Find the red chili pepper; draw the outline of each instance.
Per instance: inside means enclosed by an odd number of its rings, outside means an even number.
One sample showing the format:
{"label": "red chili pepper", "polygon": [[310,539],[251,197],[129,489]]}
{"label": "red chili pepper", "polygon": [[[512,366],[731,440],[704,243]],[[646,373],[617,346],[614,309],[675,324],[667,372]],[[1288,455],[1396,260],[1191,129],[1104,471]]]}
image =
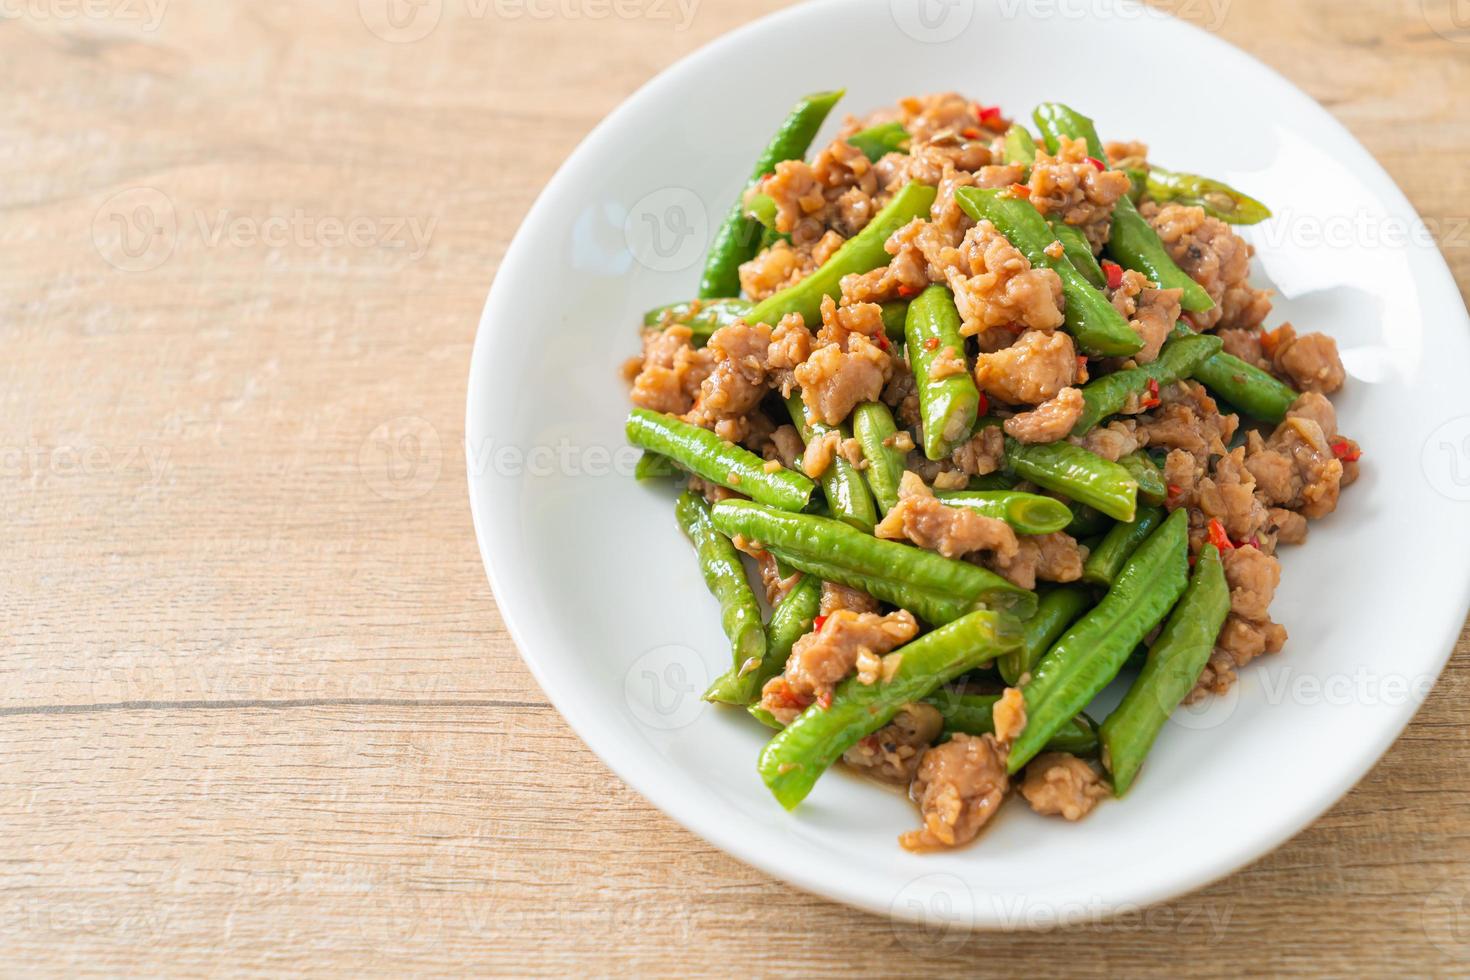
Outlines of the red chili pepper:
{"label": "red chili pepper", "polygon": [[1264,352],[1269,356],[1274,356],[1275,351],[1281,340],[1281,327],[1271,331],[1262,331],[1260,338],[1261,345]]}
{"label": "red chili pepper", "polygon": [[1106,277],[1106,282],[1109,289],[1117,289],[1121,287],[1123,276],[1123,268],[1118,264],[1108,260],[1104,260],[1101,265]]}
{"label": "red chili pepper", "polygon": [[925,340],[923,344],[924,350],[931,351],[937,350],[940,344],[940,341],[938,337],[930,337]]}
{"label": "red chili pepper", "polygon": [[880,332],[877,336],[877,345],[882,350],[887,351],[890,349],[890,345],[886,335]]}
{"label": "red chili pepper", "polygon": [[1143,407],[1150,408],[1156,407],[1161,404],[1159,383],[1156,379],[1150,378],[1147,383],[1148,397],[1143,400]]}
{"label": "red chili pepper", "polygon": [[813,624],[815,629],[819,631],[821,630],[823,625],[828,618],[826,615],[819,615],[814,618]]}
{"label": "red chili pepper", "polygon": [[961,135],[968,139],[975,139],[979,138],[981,134],[979,129],[972,127],[967,127],[961,131]]}
{"label": "red chili pepper", "polygon": [[983,124],[1000,120],[1002,116],[1002,109],[998,106],[981,106],[977,108],[977,116],[979,121]]}
{"label": "red chili pepper", "polygon": [[1106,165],[1100,160],[1089,155],[1086,159],[1091,164],[1099,171],[1103,171],[1106,169]]}
{"label": "red chili pepper", "polygon": [[1362,452],[1360,448],[1356,448],[1344,438],[1330,445],[1331,450],[1336,458],[1344,462],[1355,462],[1361,458]]}
{"label": "red chili pepper", "polygon": [[1179,485],[1173,484],[1168,484],[1166,488],[1167,494],[1170,499],[1175,499],[1182,495],[1183,489]]}
{"label": "red chili pepper", "polygon": [[1216,546],[1220,551],[1232,550],[1235,546],[1229,537],[1223,525],[1218,519],[1212,518],[1208,524],[1208,534],[1210,542]]}
{"label": "red chili pepper", "polygon": [[823,691],[818,697],[816,702],[819,708],[824,711],[831,707],[833,699],[833,691],[829,689]]}
{"label": "red chili pepper", "polygon": [[1016,197],[1029,199],[1031,191],[1028,185],[1019,183],[1014,183],[1009,186],[1008,191],[1012,197]]}
{"label": "red chili pepper", "polygon": [[978,414],[983,415],[988,414],[990,404],[987,396],[984,392],[979,393]]}
{"label": "red chili pepper", "polygon": [[898,296],[903,299],[909,299],[918,294],[919,290],[917,287],[905,284],[899,286],[897,292]]}

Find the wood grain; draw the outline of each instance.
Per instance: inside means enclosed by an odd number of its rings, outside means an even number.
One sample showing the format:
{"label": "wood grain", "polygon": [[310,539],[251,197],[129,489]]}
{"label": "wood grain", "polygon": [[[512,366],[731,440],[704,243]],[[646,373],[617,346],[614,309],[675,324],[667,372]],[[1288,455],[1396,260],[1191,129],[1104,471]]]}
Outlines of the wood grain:
{"label": "wood grain", "polygon": [[[1464,973],[1470,968],[1469,637],[1408,731],[1363,783],[1312,828],[1259,863],[1190,898],[1111,923],[1036,935],[963,937],[913,931],[804,895],[726,857],[672,824],[615,779],[566,727],[519,662],[484,582],[463,490],[463,380],[483,293],[517,223],[548,176],[584,133],[643,80],[704,42],[782,4],[771,0],[695,3],[686,25],[676,4],[634,4],[635,18],[513,15],[521,7],[448,0],[429,34],[410,44],[371,1],[35,3],[0,7],[0,162],[0,314],[9,354],[0,366],[0,492],[8,518],[1,620],[11,644],[0,670],[0,808],[10,843],[0,864],[0,963],[24,973],[732,973],[1066,972],[1070,974]],[[1253,52],[1323,101],[1379,157],[1425,216],[1451,229],[1470,203],[1470,38],[1439,0],[1371,5],[1311,0],[1180,2],[1171,7]],[[1470,235],[1443,244],[1462,289],[1470,280]],[[1200,847],[1231,834],[1200,815]]]}

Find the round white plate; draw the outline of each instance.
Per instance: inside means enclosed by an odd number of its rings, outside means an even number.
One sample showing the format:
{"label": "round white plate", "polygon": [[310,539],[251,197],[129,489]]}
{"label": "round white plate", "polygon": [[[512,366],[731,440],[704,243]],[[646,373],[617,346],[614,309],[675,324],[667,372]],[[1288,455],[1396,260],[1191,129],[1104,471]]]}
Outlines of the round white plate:
{"label": "round white plate", "polygon": [[[530,669],[567,721],[617,774],[681,824],[739,858],[810,891],[878,913],[958,927],[1031,928],[1098,918],[1193,890],[1266,853],[1318,817],[1364,775],[1412,716],[1447,659],[1470,598],[1470,402],[1462,378],[1470,357],[1466,311],[1446,266],[1409,203],[1377,164],[1320,106],[1271,71],[1206,32],[1135,7],[1001,0],[827,0],[793,8],[730,34],[659,75],[599,125],[548,184],[511,245],[490,292],[473,354],[467,411],[469,489],[480,547],[501,612]],[[1107,801],[1079,825],[1037,816],[1013,800],[975,845],[949,854],[908,855],[895,840],[917,817],[903,797],[834,770],[795,813],[781,811],[754,771],[764,732],[740,713],[704,705],[697,696],[729,660],[715,610],[672,515],[669,490],[635,483],[621,429],[628,406],[618,367],[636,351],[638,318],[647,308],[693,295],[709,232],[735,197],[760,146],[800,94],[840,86],[848,90],[839,112],[862,112],[912,94],[956,89],[1023,119],[1039,100],[1063,100],[1094,116],[1104,137],[1145,139],[1162,164],[1224,178],[1269,203],[1277,218],[1248,232],[1258,248],[1256,278],[1279,292],[1273,319],[1336,336],[1351,379],[1336,400],[1343,429],[1366,447],[1362,477],[1304,547],[1283,550],[1284,579],[1272,613],[1292,634],[1285,651],[1246,668],[1233,692],[1169,724],[1128,800]]]}

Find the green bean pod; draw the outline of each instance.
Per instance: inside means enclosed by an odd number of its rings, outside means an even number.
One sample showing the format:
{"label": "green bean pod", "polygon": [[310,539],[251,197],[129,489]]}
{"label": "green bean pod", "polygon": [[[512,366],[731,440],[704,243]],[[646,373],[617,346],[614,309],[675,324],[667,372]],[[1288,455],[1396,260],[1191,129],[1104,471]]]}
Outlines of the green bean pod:
{"label": "green bean pod", "polygon": [[[958,694],[943,688],[924,701],[939,710],[945,719],[944,730],[946,736],[961,733],[976,736],[994,734],[993,707],[1001,695]],[[1085,714],[1080,714],[1056,733],[1046,746],[1047,751],[1065,752],[1081,757],[1091,756],[1097,753],[1099,742],[1096,724]]]}
{"label": "green bean pod", "polygon": [[1149,197],[1159,202],[1201,207],[1208,215],[1231,224],[1242,225],[1253,225],[1270,218],[1272,213],[1264,204],[1220,181],[1193,174],[1176,172],[1152,166],[1147,174],[1145,185]]}
{"label": "green bean pod", "polygon": [[746,704],[758,688],[754,687],[758,671],[766,652],[766,638],[759,604],[750,586],[738,552],[727,538],[717,530],[711,521],[709,507],[700,495],[686,491],[676,500],[675,511],[678,522],[695,547],[702,575],[709,591],[719,602],[723,629],[731,644],[734,671],[738,679],[725,694],[732,703]]}
{"label": "green bean pod", "polygon": [[[824,493],[831,516],[870,533],[878,520],[875,503],[861,472],[838,451],[826,469],[817,480]],[[833,432],[842,440],[851,437],[846,427],[833,427],[809,420],[801,397],[794,395],[786,400],[790,416],[804,443],[808,444]]]}
{"label": "green bean pod", "polygon": [[948,505],[967,508],[988,517],[1004,521],[1020,535],[1043,535],[1063,530],[1072,521],[1072,513],[1066,504],[1051,497],[1011,490],[989,491],[964,491],[937,491],[936,496]]}
{"label": "green bean pod", "polygon": [[754,305],[749,300],[730,298],[684,301],[659,307],[645,313],[643,320],[644,326],[664,328],[675,323],[688,327],[696,344],[703,344],[713,332],[744,317]]}
{"label": "green bean pod", "polygon": [[902,343],[905,338],[905,327],[910,301],[906,300],[895,300],[880,304],[885,335],[892,341]]}
{"label": "green bean pod", "polygon": [[1123,456],[1117,461],[1133,475],[1139,486],[1138,499],[1145,503],[1153,505],[1163,505],[1167,498],[1167,485],[1162,471],[1149,454],[1143,450],[1139,450]]}
{"label": "green bean pod", "polygon": [[706,700],[731,703],[748,692],[750,696],[741,702],[748,706],[757,702],[765,682],[782,673],[795,642],[811,630],[820,606],[821,580],[804,574],[797,583],[779,600],[765,629],[765,652],[759,665],[752,673],[743,676],[733,667],[713,683],[705,695]]}
{"label": "green bean pod", "polygon": [[[1198,312],[1211,309],[1214,305],[1207,292],[1175,263],[1154,230],[1138,211],[1131,198],[1123,196],[1115,206],[1111,235],[1106,247],[1108,254],[1125,267],[1142,272],[1162,289],[1183,289],[1181,303],[1185,310]],[[1085,139],[1090,155],[1106,164],[1108,157],[1091,119],[1064,105],[1045,102],[1032,114],[1051,153],[1057,152],[1060,136]]]}
{"label": "green bean pod", "polygon": [[758,303],[747,315],[748,322],[775,325],[785,314],[800,313],[808,327],[820,323],[820,307],[823,296],[840,297],[840,280],[846,275],[865,273],[890,263],[891,258],[883,246],[892,233],[916,218],[927,217],[936,195],[935,187],[910,182],[902,188],[859,233],[847,240],[828,261],[806,278]]}
{"label": "green bean pod", "polygon": [[1072,513],[1072,519],[1064,530],[1073,537],[1078,539],[1095,536],[1104,533],[1113,523],[1112,519],[1088,505],[1073,502],[1068,505]]}
{"label": "green bean pod", "polygon": [[1175,333],[1163,346],[1156,360],[1148,364],[1119,370],[1090,381],[1080,389],[1085,403],[1082,414],[1072,429],[1072,435],[1081,437],[1107,418],[1122,411],[1128,404],[1130,397],[1142,397],[1153,385],[1164,387],[1189,377],[1199,366],[1221,349],[1222,342],[1218,336],[1190,333],[1186,336]]}
{"label": "green bean pod", "polygon": [[1066,224],[1059,215],[1047,215],[1047,224],[1063,248],[1065,257],[1093,288],[1101,290],[1106,284],[1106,275],[1097,259],[1085,234],[1078,227]]}
{"label": "green bean pod", "polygon": [[777,228],[778,206],[773,198],[762,192],[753,192],[746,195],[744,199],[744,213],[746,217],[760,224],[764,229],[781,234]]}
{"label": "green bean pod", "polygon": [[1149,651],[1145,665],[1120,704],[1104,722],[1098,734],[1104,747],[1103,762],[1111,774],[1115,796],[1125,795],[1164,724],[1195,685],[1210,656],[1230,606],[1230,594],[1218,550],[1208,544],[1199,553],[1186,591]]}
{"label": "green bean pod", "polygon": [[[1020,478],[1089,506],[1117,520],[1132,521],[1135,512],[1138,486],[1137,481],[1125,467],[1067,442],[1026,445],[1008,437],[1006,441],[1007,468]],[[977,428],[1000,424],[999,420],[989,417],[978,420]]]}
{"label": "green bean pod", "polygon": [[[743,201],[738,198],[713,237],[701,278],[699,298],[735,297],[740,293],[739,266],[755,255],[760,239],[760,226],[745,216]],[[774,171],[778,162],[803,157],[827,116],[844,93],[839,90],[812,94],[798,102],[756,161],[748,186]]]}
{"label": "green bean pod", "polygon": [[898,666],[890,678],[865,685],[855,675],[841,682],[827,707],[812,704],[767,743],[759,758],[758,771],[773,795],[788,810],[805,799],[822,773],[859,740],[885,726],[904,705],[923,699],[939,686],[1013,648],[1020,638],[1019,625],[1008,614],[978,610],[928,633],[893,652]]}
{"label": "green bean pod", "polygon": [[668,415],[636,407],[629,414],[625,428],[627,438],[632,445],[669,457],[680,466],[706,480],[734,490],[762,503],[788,510],[802,510],[809,502],[816,485],[802,474],[783,468],[768,473],[765,461],[749,451],[720,439],[715,433]]}
{"label": "green bean pod", "polygon": [[852,427],[868,465],[864,472],[870,490],[881,513],[885,515],[897,504],[899,485],[905,468],[906,454],[893,447],[891,441],[898,431],[890,409],[882,402],[866,402],[857,406],[852,416]]}
{"label": "green bean pod", "polygon": [[876,125],[860,131],[847,137],[846,142],[860,150],[871,162],[876,162],[888,154],[893,152],[906,153],[912,138],[900,122],[893,121]]}
{"label": "green bean pod", "polygon": [[1152,506],[1140,507],[1136,518],[1133,522],[1116,524],[1107,534],[1099,545],[1091,551],[1083,566],[1082,581],[1108,588],[1115,582],[1128,560],[1166,516],[1162,509]]}
{"label": "green bean pod", "polygon": [[[1257,419],[1277,424],[1284,420],[1287,411],[1299,396],[1298,392],[1266,371],[1233,355],[1220,351],[1198,364],[1191,376],[1236,410]],[[1179,322],[1174,329],[1174,336],[1192,335],[1193,331],[1185,324]]]}
{"label": "green bean pod", "polygon": [[1054,258],[1045,250],[1057,237],[1044,218],[1030,202],[1002,190],[971,188],[960,188],[955,193],[955,199],[969,216],[977,220],[989,220],[1034,266],[1053,269],[1060,278],[1066,302],[1065,327],[1085,354],[1097,356],[1127,356],[1139,350],[1143,343],[1119,311],[1064,257]]}
{"label": "green bean pod", "polygon": [[968,369],[937,378],[932,375],[935,362],[943,356],[965,358],[965,343],[960,331],[961,319],[948,286],[935,284],[930,286],[911,302],[906,319],[905,335],[909,362],[919,398],[924,452],[930,460],[946,459],[958,443],[968,439],[979,410],[979,392]]}
{"label": "green bean pod", "polygon": [[682,472],[669,458],[653,452],[645,451],[640,456],[635,466],[634,474],[635,480],[642,481],[675,477]]}
{"label": "green bean pod", "polygon": [[1029,170],[1034,164],[1038,150],[1033,135],[1021,124],[1013,124],[1007,131],[1004,138],[1005,163],[1019,165]]}
{"label": "green bean pod", "polygon": [[1040,594],[1036,613],[1023,623],[1023,642],[1017,649],[999,658],[997,664],[1001,677],[1008,685],[1015,686],[1030,672],[1065,630],[1095,603],[1087,588],[1073,585],[1062,585]]}
{"label": "green bean pod", "polygon": [[711,513],[715,526],[728,535],[742,534],[804,573],[866,591],[878,599],[907,609],[930,624],[951,623],[979,606],[1002,609],[1024,618],[1035,610],[1036,595],[981,567],[904,544],[873,537],[842,522],[828,518],[784,512],[747,501],[728,500],[716,504]]}
{"label": "green bean pod", "polygon": [[1023,768],[1071,718],[1079,712],[1115,677],[1139,641],[1163,619],[1185,589],[1187,578],[1188,524],[1184,509],[1172,514],[1131,557],[1116,581],[1099,605],[1074,624],[1039,662],[1024,690],[1028,723],[1012,745],[1007,768],[1013,773]]}

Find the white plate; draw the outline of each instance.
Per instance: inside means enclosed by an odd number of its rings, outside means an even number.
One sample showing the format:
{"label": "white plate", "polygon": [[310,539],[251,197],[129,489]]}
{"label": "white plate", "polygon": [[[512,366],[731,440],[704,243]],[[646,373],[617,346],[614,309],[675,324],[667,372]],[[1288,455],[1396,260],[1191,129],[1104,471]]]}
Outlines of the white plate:
{"label": "white plate", "polygon": [[[501,612],[535,678],[581,737],[622,778],[681,824],[737,857],[808,890],[882,914],[964,927],[1021,928],[1097,918],[1195,889],[1259,857],[1309,824],[1361,778],[1407,723],[1448,657],[1470,597],[1470,408],[1462,378],[1470,357],[1466,312],[1451,276],[1403,195],[1364,150],[1317,104],[1272,72],[1214,37],[1166,17],[1109,2],[1084,19],[1079,4],[985,3],[912,4],[830,0],[793,8],[733,33],[662,73],[599,125],[548,184],[505,256],[483,314],[471,368],[467,416],[470,496],[481,550]],[[849,91],[840,111],[862,112],[909,94],[955,89],[1024,117],[1038,100],[1064,100],[1095,116],[1104,136],[1147,140],[1157,161],[1230,180],[1276,208],[1276,219],[1250,232],[1259,249],[1257,278],[1280,291],[1273,319],[1335,335],[1351,378],[1336,400],[1343,430],[1365,445],[1363,476],[1303,548],[1284,550],[1284,580],[1272,612],[1292,633],[1286,651],[1247,668],[1233,693],[1170,724],[1127,801],[1105,803],[1077,826],[1038,817],[1013,801],[975,846],[942,855],[907,855],[895,840],[917,817],[901,796],[833,771],[794,814],[781,811],[754,772],[764,732],[738,713],[702,705],[697,694],[727,663],[728,649],[665,490],[635,484],[622,434],[627,395],[617,368],[636,348],[636,324],[644,309],[693,294],[709,228],[719,220],[773,127],[800,94],[839,85]]]}

